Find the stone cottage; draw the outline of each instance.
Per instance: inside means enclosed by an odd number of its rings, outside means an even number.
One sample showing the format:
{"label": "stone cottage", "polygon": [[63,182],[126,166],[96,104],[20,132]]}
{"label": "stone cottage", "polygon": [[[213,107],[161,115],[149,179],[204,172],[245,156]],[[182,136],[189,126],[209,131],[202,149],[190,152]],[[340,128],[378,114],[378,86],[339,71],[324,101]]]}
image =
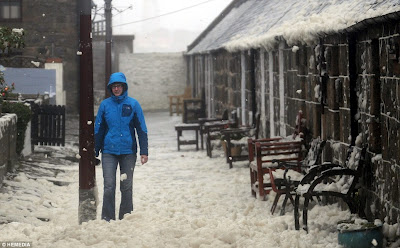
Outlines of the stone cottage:
{"label": "stone cottage", "polygon": [[399,143],[400,111],[400,61],[399,57],[400,33],[400,3],[396,0],[368,1],[349,0],[327,1],[234,0],[198,37],[188,48],[186,55],[188,67],[187,77],[197,97],[205,93],[207,116],[219,116],[224,109],[238,110],[242,126],[252,124],[256,112],[261,114],[261,133],[263,137],[288,135],[293,131],[297,112],[302,109],[311,137],[319,136],[328,141],[322,157],[324,161],[344,162],[346,147],[355,143],[368,145],[367,158],[360,193],[360,206],[370,219],[378,218],[391,224],[400,222],[400,147]]}

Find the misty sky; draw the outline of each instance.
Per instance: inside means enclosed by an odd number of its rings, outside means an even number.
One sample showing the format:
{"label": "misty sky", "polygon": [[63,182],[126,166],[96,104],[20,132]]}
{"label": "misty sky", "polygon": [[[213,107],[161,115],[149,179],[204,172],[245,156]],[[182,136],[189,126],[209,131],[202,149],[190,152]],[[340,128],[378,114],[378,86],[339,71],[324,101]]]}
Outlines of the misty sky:
{"label": "misty sky", "polygon": [[[185,51],[187,46],[199,35],[232,0],[135,0],[112,0],[113,12],[113,34],[131,34],[135,35],[135,52],[172,52]],[[102,19],[103,12],[104,0],[94,0],[100,10],[98,11],[97,20]],[[157,18],[152,17],[163,15]]]}

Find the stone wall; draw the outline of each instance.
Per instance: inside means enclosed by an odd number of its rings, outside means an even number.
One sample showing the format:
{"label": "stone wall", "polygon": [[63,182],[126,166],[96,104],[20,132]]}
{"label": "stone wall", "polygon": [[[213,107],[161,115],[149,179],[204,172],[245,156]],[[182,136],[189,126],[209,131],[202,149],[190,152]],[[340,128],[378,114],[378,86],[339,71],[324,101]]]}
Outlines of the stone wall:
{"label": "stone wall", "polygon": [[129,87],[128,91],[128,95],[138,100],[144,110],[169,110],[169,100],[168,95],[176,95],[183,94],[185,88],[187,84],[186,79],[186,63],[182,53],[149,53],[137,54],[120,54],[120,59],[119,63],[120,71],[126,74]]}
{"label": "stone wall", "polygon": [[367,165],[363,178],[365,183],[363,195],[366,201],[366,212],[392,223],[400,223],[400,151],[399,146],[400,100],[399,90],[400,78],[399,49],[400,45],[399,30],[400,24],[395,22],[388,22],[383,24],[371,26],[368,30],[362,31],[358,37],[356,50],[357,54],[357,94],[363,97],[359,100],[359,112],[360,118],[358,122],[359,133],[364,133],[363,141],[369,144],[369,156],[371,163]]}
{"label": "stone wall", "polygon": [[[366,163],[363,168],[362,187],[360,191],[361,208],[370,219],[377,218],[392,223],[400,223],[400,164],[399,135],[398,130],[400,121],[399,108],[399,102],[400,98],[398,92],[400,80],[399,49],[400,42],[399,35],[399,24],[389,22],[381,24],[371,25],[366,29],[362,29],[357,32],[347,36],[341,35],[333,35],[325,38],[322,47],[321,58],[326,66],[326,72],[325,79],[319,80],[324,84],[323,93],[324,110],[321,116],[323,137],[328,140],[328,145],[325,151],[325,158],[331,157],[335,160],[343,162],[348,144],[356,143],[368,147]],[[341,149],[333,149],[333,144],[339,144]]]}
{"label": "stone wall", "polygon": [[[229,53],[222,51],[215,54],[214,61],[214,72],[215,98],[215,111],[216,117],[221,117],[223,112],[226,110],[231,111],[236,109],[241,106],[241,96],[240,92],[241,78],[241,57],[240,53]],[[196,74],[201,74],[201,72],[197,70]]]}
{"label": "stone wall", "polygon": [[[323,160],[340,163],[344,163],[348,146],[356,143],[368,147],[366,163],[363,170],[362,186],[360,190],[361,210],[371,219],[378,218],[389,223],[400,223],[400,163],[399,136],[398,129],[400,121],[399,106],[400,101],[398,91],[400,80],[400,69],[398,51],[400,40],[398,36],[399,25],[387,23],[368,27],[368,30],[361,30],[356,34],[339,34],[326,37],[314,46],[299,45],[296,49],[292,46],[285,46],[283,50],[284,58],[285,120],[287,132],[291,132],[295,118],[296,110],[303,110],[307,128],[311,137],[320,136],[327,141],[323,154]],[[265,52],[264,59],[272,52],[273,62],[273,87],[280,87],[277,78],[279,74],[276,51]],[[269,92],[273,92],[274,118],[276,124],[279,109],[277,97],[277,89],[269,89],[269,80],[265,80],[266,100]],[[261,109],[260,103],[261,81],[256,85],[258,109]],[[265,73],[269,73],[267,60],[264,64]],[[267,117],[271,113],[266,105]]]}
{"label": "stone wall", "polygon": [[[212,54],[213,66],[212,71],[206,73],[210,73],[213,75],[206,75],[213,79],[213,100],[215,113],[209,114],[209,116],[221,117],[225,110],[231,111],[236,110],[241,121],[243,120],[243,124],[252,123],[253,119],[249,118],[253,113],[252,105],[254,101],[251,90],[252,88],[252,84],[250,79],[254,73],[251,66],[253,55],[252,53],[229,53],[225,51],[220,51]],[[200,97],[200,92],[206,88],[205,83],[204,62],[207,55],[195,55],[193,68],[194,72],[194,84],[197,89],[196,97]],[[245,83],[245,102],[244,111],[242,111],[242,94],[241,90],[242,74],[241,72],[244,67],[245,73],[244,77]],[[244,61],[244,65],[242,69],[242,65],[242,59]],[[247,117],[243,118],[243,113]]]}
{"label": "stone wall", "polygon": [[1,187],[4,177],[8,171],[12,171],[15,164],[17,160],[16,148],[17,132],[17,118],[16,114],[0,114],[0,187]]}
{"label": "stone wall", "polygon": [[[214,58],[214,74],[215,108],[220,110],[225,108],[234,109],[240,107],[241,79],[243,75],[246,81],[245,92],[247,101],[251,101],[252,80],[256,81],[254,92],[256,103],[256,111],[262,114],[261,137],[272,135],[292,134],[298,110],[302,110],[309,137],[320,136],[327,141],[323,154],[323,161],[330,161],[343,164],[347,155],[347,148],[354,144],[368,147],[366,162],[363,166],[363,173],[358,196],[360,200],[360,213],[364,212],[369,219],[379,218],[391,224],[400,222],[400,151],[399,147],[400,107],[400,48],[399,23],[387,21],[384,23],[365,26],[350,33],[333,34],[322,38],[314,45],[299,44],[295,46],[286,44],[283,40],[278,48],[268,51],[257,49],[252,57],[252,51],[245,51],[230,53],[222,50],[211,53]],[[201,84],[201,67],[196,67],[194,84]],[[203,55],[191,55],[198,57]]]}

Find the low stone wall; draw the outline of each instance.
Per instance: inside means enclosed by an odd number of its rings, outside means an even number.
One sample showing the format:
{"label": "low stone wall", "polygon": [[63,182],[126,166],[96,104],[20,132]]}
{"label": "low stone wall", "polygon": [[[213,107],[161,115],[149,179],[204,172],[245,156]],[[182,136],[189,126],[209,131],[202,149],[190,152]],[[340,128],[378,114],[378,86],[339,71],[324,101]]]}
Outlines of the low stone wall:
{"label": "low stone wall", "polygon": [[12,171],[17,161],[16,147],[17,137],[17,114],[0,114],[0,188],[1,186],[5,175],[8,171]]}

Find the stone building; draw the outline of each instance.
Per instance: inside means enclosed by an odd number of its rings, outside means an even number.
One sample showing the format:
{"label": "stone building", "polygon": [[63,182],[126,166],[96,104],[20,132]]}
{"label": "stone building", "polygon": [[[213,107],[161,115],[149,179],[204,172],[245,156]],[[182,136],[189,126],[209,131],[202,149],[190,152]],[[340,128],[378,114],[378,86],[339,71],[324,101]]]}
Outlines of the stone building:
{"label": "stone building", "polygon": [[238,110],[241,124],[248,125],[252,123],[257,112],[261,114],[262,137],[289,135],[293,131],[297,112],[302,109],[310,136],[320,136],[328,141],[323,153],[323,161],[343,162],[347,146],[357,143],[369,146],[360,193],[360,206],[370,219],[378,218],[391,224],[400,222],[400,152],[399,148],[400,98],[399,94],[400,72],[399,47],[400,41],[400,4],[397,0],[361,1],[288,1],[234,0],[188,48],[186,55],[188,63],[188,80],[198,96],[205,91],[207,116],[219,116],[224,109]]}
{"label": "stone building", "polygon": [[[23,28],[25,33],[25,48],[20,50],[14,50],[8,56],[0,58],[0,64],[6,67],[37,68],[50,69],[56,69],[56,81],[57,104],[66,105],[67,113],[74,114],[79,113],[79,98],[80,68],[78,52],[79,48],[80,32],[80,22],[79,1],[75,0],[68,1],[62,0],[35,0],[29,1],[13,0],[11,1],[2,1],[0,8],[0,25],[15,28]],[[100,101],[104,99],[105,91],[105,35],[93,35],[92,45],[93,51],[93,64],[94,96],[97,106]],[[120,53],[133,53],[133,35],[120,35],[113,37],[112,50],[112,72],[118,71],[118,63]]]}
{"label": "stone building", "polygon": [[[79,95],[79,57],[77,53],[79,45],[79,22],[78,1],[52,0],[34,0],[30,1],[14,0],[12,1],[2,1],[1,7],[0,25],[15,28],[23,28],[25,33],[25,48],[19,51],[14,51],[8,58],[2,59],[1,64],[7,67],[25,67],[42,68],[49,67],[56,70],[60,78],[56,85],[62,95],[65,90],[65,98],[61,102],[67,106],[67,112],[74,113],[78,113]],[[36,62],[35,66],[31,61]]]}

